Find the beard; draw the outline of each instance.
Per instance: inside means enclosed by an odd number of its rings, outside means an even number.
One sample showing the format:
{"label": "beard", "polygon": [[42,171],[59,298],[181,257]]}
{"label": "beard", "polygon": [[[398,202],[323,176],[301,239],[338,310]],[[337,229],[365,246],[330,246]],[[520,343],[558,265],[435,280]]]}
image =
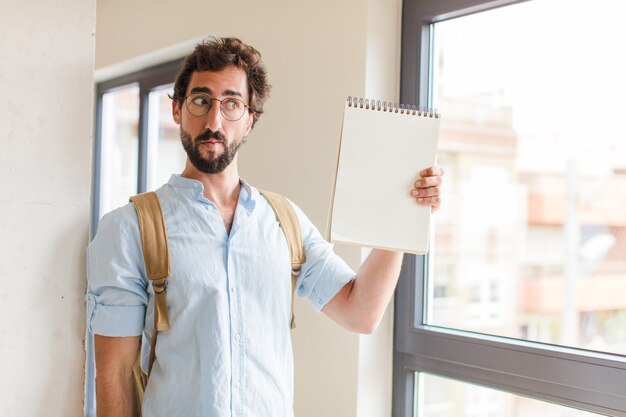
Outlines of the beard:
{"label": "beard", "polygon": [[[180,136],[183,147],[186,152],[190,162],[197,169],[202,172],[210,174],[221,173],[233,160],[240,146],[243,141],[230,143],[220,131],[215,132],[207,129],[205,132],[193,139],[189,133],[185,131],[180,127]],[[224,147],[223,151],[218,157],[214,150],[209,151],[208,156],[204,157],[200,148],[204,141],[211,139],[221,140]]]}

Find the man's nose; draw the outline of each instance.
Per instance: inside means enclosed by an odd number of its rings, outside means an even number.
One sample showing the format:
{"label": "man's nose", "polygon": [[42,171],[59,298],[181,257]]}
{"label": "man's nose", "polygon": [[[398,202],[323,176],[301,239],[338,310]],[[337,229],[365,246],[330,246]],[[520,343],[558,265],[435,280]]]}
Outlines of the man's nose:
{"label": "man's nose", "polygon": [[206,116],[205,127],[215,132],[221,129],[223,117],[220,110],[220,102],[216,100],[213,100],[212,104]]}

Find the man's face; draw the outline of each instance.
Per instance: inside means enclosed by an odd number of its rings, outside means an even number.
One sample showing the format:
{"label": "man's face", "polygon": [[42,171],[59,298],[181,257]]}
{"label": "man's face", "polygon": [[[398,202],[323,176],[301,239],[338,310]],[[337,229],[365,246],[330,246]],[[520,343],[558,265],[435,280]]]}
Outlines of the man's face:
{"label": "man's face", "polygon": [[[178,101],[173,101],[173,113],[174,121],[180,125],[180,133],[181,141],[190,161],[195,168],[205,173],[220,173],[233,161],[244,138],[251,130],[253,114],[246,110],[240,120],[232,121],[225,119],[220,111],[220,103],[215,99],[208,113],[202,116],[196,116],[190,113],[185,103],[179,105]],[[231,97],[241,99],[245,105],[249,105],[246,73],[233,65],[218,71],[202,71],[193,73],[186,91],[187,96],[192,93],[201,93],[211,98],[223,99]]]}

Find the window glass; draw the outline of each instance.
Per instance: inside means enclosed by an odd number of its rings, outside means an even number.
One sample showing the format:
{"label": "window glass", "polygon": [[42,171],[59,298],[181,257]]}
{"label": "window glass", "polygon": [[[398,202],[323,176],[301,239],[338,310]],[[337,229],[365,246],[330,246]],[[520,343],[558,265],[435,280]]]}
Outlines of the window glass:
{"label": "window glass", "polygon": [[139,87],[135,85],[129,85],[104,94],[102,100],[102,118],[100,167],[100,202],[99,213],[101,217],[111,210],[127,203],[130,196],[137,194],[138,174],[138,129],[139,107]]}
{"label": "window glass", "polygon": [[618,1],[600,0],[590,9],[587,1],[537,0],[433,24],[434,39],[432,101],[442,114],[439,164],[446,169],[444,203],[436,220],[426,324],[612,352],[626,353],[626,153],[626,128],[623,123],[626,64],[622,53],[626,30]]}
{"label": "window glass", "polygon": [[415,411],[415,417],[525,417],[530,416],[553,417],[588,417],[599,416],[599,414],[587,412],[511,394],[496,390],[433,375],[419,372],[416,376],[417,381],[416,388],[422,394],[417,396],[418,400]]}
{"label": "window glass", "polygon": [[147,190],[154,190],[167,182],[173,173],[180,174],[185,167],[186,154],[180,142],[179,127],[174,122],[172,116],[172,101],[168,96],[173,94],[173,85],[167,85],[154,90],[149,94],[148,137],[148,161]]}

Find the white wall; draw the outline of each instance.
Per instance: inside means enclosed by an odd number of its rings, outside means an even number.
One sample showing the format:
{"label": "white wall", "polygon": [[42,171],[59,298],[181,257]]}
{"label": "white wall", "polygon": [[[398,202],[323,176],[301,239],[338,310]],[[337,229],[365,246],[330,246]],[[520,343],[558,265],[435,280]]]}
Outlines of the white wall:
{"label": "white wall", "polygon": [[[208,2],[201,0],[182,0],[175,3],[157,3],[147,0],[109,0],[98,4],[96,67],[101,71],[141,55],[149,54],[188,40],[212,34],[236,36],[253,45],[262,53],[274,88],[264,114],[240,154],[240,173],[254,185],[283,193],[298,203],[321,230],[325,228],[344,103],[347,96],[372,96],[392,101],[398,96],[400,20],[401,0],[322,0],[316,1],[266,0],[258,2]],[[298,417],[351,417],[375,415],[390,415],[391,353],[391,316],[387,315],[379,332],[373,336],[361,337],[344,331],[324,316],[316,313],[304,302],[298,300],[296,307],[298,327],[293,334],[296,372],[295,412]],[[337,252],[355,268],[360,263],[361,251],[355,248],[337,247]]]}
{"label": "white wall", "polygon": [[0,3],[0,89],[3,95],[0,104],[0,415],[9,417],[82,416],[84,308],[84,255],[88,234],[91,165],[95,0],[28,0]]}

